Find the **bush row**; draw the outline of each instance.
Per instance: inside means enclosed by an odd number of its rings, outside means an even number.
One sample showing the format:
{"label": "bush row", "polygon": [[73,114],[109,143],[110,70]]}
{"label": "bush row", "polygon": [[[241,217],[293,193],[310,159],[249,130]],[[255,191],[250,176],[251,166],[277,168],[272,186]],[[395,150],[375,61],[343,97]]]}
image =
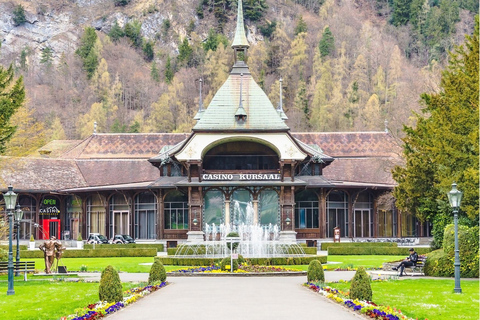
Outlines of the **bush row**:
{"label": "bush row", "polygon": [[[163,252],[164,250],[164,244],[154,243],[156,244],[144,244],[130,243],[128,244],[95,244],[95,249],[102,248],[123,248],[154,248],[159,252]],[[93,249],[94,245],[92,244],[85,244],[83,249]]]}
{"label": "bush row", "polygon": [[[340,247],[332,247],[328,248],[328,255],[404,255],[409,256],[409,248],[404,248],[388,246],[383,247],[379,246],[368,247],[348,246],[344,246]],[[415,248],[416,252],[420,255],[421,254],[425,254],[432,251],[430,248]]]}
{"label": "bush row", "polygon": [[[7,245],[0,245],[0,249],[6,250],[8,253],[8,250],[9,246]],[[28,249],[27,245],[21,245],[19,246],[20,250],[26,250]],[[12,245],[12,251],[15,252],[16,252],[16,245]]]}
{"label": "bush row", "polygon": [[[86,249],[82,250],[64,250],[62,258],[73,258],[96,257],[154,257],[158,254],[155,248],[143,248],[121,249],[114,248],[108,249],[100,249],[90,250]],[[42,258],[45,256],[41,250],[30,251],[25,249],[24,251],[20,251],[20,256],[22,259],[37,258]]]}
{"label": "bush row", "polygon": [[[181,252],[182,255],[201,255],[205,254],[207,248],[203,245],[195,246],[195,248],[192,247],[185,249],[183,245],[181,245],[176,248],[169,248],[168,247],[167,252],[169,256],[174,256],[177,252]],[[305,247],[301,246],[305,254],[312,255],[316,255],[317,253],[317,248],[311,247]],[[293,248],[288,248],[287,253],[290,254],[298,254],[297,250]]]}
{"label": "bush row", "polygon": [[376,246],[383,247],[397,247],[397,243],[395,242],[346,242],[342,243],[326,242],[322,242],[321,245],[321,250],[328,250],[329,247],[342,247],[346,246],[351,247],[378,247]]}
{"label": "bush row", "polygon": [[[257,265],[307,265],[313,260],[318,260],[324,265],[327,261],[327,256],[311,256],[307,257],[289,257],[267,258],[245,258],[246,264]],[[186,258],[164,257],[156,257],[165,265],[190,266],[206,266],[221,262],[221,258]]]}
{"label": "bush row", "polygon": [[[460,262],[460,271],[461,277],[470,278],[479,278],[479,227],[474,227],[470,228],[466,226],[460,225],[458,228],[458,235]],[[454,276],[454,225],[448,225],[445,229],[444,234],[443,249],[434,251],[429,254],[424,269],[425,275],[433,276],[448,277]]]}

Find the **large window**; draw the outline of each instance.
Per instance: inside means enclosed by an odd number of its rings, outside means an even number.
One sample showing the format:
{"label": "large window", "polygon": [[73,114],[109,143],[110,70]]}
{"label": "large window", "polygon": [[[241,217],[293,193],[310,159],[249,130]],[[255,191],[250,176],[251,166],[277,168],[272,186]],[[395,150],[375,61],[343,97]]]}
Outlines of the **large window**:
{"label": "large window", "polygon": [[361,192],[356,198],[354,206],[354,237],[371,237],[373,234],[373,214],[372,199],[371,195],[367,192]]}
{"label": "large window", "polygon": [[217,170],[221,171],[236,170],[279,170],[279,158],[275,151],[264,145],[249,141],[237,141],[222,144],[213,148],[206,153],[203,160],[203,168],[206,170]]}
{"label": "large window", "polygon": [[99,195],[95,195],[89,198],[88,198],[86,207],[87,211],[87,237],[91,233],[99,233],[105,236],[106,228],[106,212],[104,202],[105,204],[105,199]]}
{"label": "large window", "polygon": [[377,212],[378,226],[378,236],[381,237],[396,237],[397,235],[397,221],[395,213],[394,215],[394,210],[378,210]]}
{"label": "large window", "polygon": [[36,206],[36,201],[33,197],[26,195],[20,195],[18,201],[19,204],[24,213],[23,218],[20,224],[20,239],[29,239],[31,234],[35,234],[34,226],[38,226],[40,229],[40,233],[39,237],[43,240],[43,232],[42,227],[35,223],[35,219],[37,207]]}
{"label": "large window", "polygon": [[109,211],[110,217],[110,227],[109,225],[110,232],[110,236],[112,237],[117,234],[121,234],[130,235],[129,228],[129,207],[127,202],[127,198],[123,195],[119,194],[114,194],[110,199]]}
{"label": "large window", "polygon": [[328,196],[327,201],[327,214],[326,229],[327,237],[333,237],[333,229],[336,227],[340,227],[341,237],[345,237],[348,233],[348,201],[347,194],[341,191],[331,191]]}
{"label": "large window", "polygon": [[273,190],[264,190],[260,192],[259,199],[259,209],[258,207],[259,215],[259,221],[260,225],[278,225],[279,221],[279,198],[277,192]]}
{"label": "large window", "polygon": [[236,226],[243,224],[249,225],[253,224],[254,218],[254,211],[252,203],[252,195],[248,190],[244,189],[238,189],[233,192],[231,201],[230,210],[230,223]]}
{"label": "large window", "polygon": [[204,224],[210,225],[214,224],[217,226],[224,222],[224,218],[223,214],[224,210],[224,195],[222,191],[218,190],[210,190],[205,193],[204,200],[204,213],[203,220]]}
{"label": "large window", "polygon": [[187,196],[183,194],[179,191],[175,190],[168,193],[165,198],[164,205],[165,229],[188,229],[188,200]]}
{"label": "large window", "polygon": [[295,195],[295,228],[299,229],[312,228],[319,228],[319,209],[318,197],[314,192],[309,190],[305,190]]}
{"label": "large window", "polygon": [[135,216],[134,237],[140,239],[157,239],[156,228],[156,220],[157,204],[156,199],[153,193],[148,192],[144,192],[137,195],[135,199]]}
{"label": "large window", "polygon": [[67,208],[65,218],[65,240],[72,239],[77,239],[81,224],[82,214],[82,202],[80,198],[73,196],[67,198],[66,204]]}

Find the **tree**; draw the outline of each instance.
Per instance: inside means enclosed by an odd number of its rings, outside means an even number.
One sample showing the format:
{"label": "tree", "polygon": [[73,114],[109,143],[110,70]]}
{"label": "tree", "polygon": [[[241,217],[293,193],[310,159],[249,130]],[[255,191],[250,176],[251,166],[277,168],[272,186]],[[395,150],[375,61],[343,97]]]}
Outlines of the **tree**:
{"label": "tree", "polygon": [[244,13],[245,18],[246,18],[252,21],[257,21],[261,19],[265,13],[268,8],[268,5],[266,4],[266,0],[246,0],[243,5]]}
{"label": "tree", "polygon": [[324,29],[322,36],[322,37],[319,43],[319,49],[322,57],[328,56],[329,55],[333,52],[335,48],[334,43],[334,38],[328,26]]}
{"label": "tree", "polygon": [[135,20],[131,22],[133,23],[127,23],[124,28],[124,32],[126,37],[127,37],[131,40],[134,47],[137,48],[141,48],[143,40],[141,36],[141,28],[142,24],[139,21]]}
{"label": "tree", "polygon": [[171,60],[169,55],[167,58],[167,60],[165,70],[164,72],[165,80],[168,84],[170,84],[173,78],[174,74],[173,68],[171,65]]}
{"label": "tree", "polygon": [[13,15],[13,19],[15,26],[19,26],[26,22],[26,19],[24,7],[20,4],[19,5],[15,7],[12,13]]}
{"label": "tree", "polygon": [[111,39],[115,42],[116,42],[121,38],[125,36],[125,32],[124,31],[119,25],[117,20],[116,19],[113,25],[108,34]]}
{"label": "tree", "polygon": [[150,76],[154,81],[159,82],[160,80],[160,73],[159,71],[155,60],[152,61]]}
{"label": "tree", "polygon": [[80,41],[80,47],[76,50],[76,54],[81,58],[83,63],[83,67],[87,74],[88,80],[92,77],[98,65],[98,55],[95,49],[95,45],[98,39],[95,29],[91,27],[86,27],[83,35]]}
{"label": "tree", "polygon": [[304,21],[302,16],[300,16],[297,22],[297,24],[294,30],[294,34],[297,35],[301,33],[306,33],[308,30],[306,22]]}
{"label": "tree", "polygon": [[410,16],[411,4],[412,0],[393,0],[393,7],[392,11],[391,22],[394,26],[398,26],[405,25],[409,22],[410,18]]}
{"label": "tree", "polygon": [[33,116],[34,110],[28,108],[24,105],[22,105],[11,118],[12,125],[15,125],[16,129],[15,133],[10,141],[6,144],[6,155],[12,156],[23,157],[32,154],[42,146],[45,144],[45,135],[43,123],[37,121]]}
{"label": "tree", "polygon": [[52,62],[52,49],[48,46],[44,48],[42,52],[40,63],[44,64],[48,66],[51,66]]}
{"label": "tree", "polygon": [[189,45],[187,37],[185,37],[182,43],[179,47],[179,55],[177,56],[177,60],[180,66],[185,66],[190,65],[193,52],[193,50]]}
{"label": "tree", "polygon": [[420,96],[424,107],[421,114],[415,113],[416,126],[404,126],[405,134],[403,152],[406,164],[394,167],[393,176],[399,185],[393,191],[400,210],[413,213],[421,220],[438,221],[445,217],[451,217],[451,209],[448,204],[447,195],[453,181],[457,182],[458,188],[464,192],[460,216],[467,216],[473,224],[478,224],[479,204],[478,192],[479,176],[478,162],[479,158],[479,134],[478,130],[479,116],[479,83],[478,64],[479,58],[478,19],[477,15],[474,34],[466,37],[465,46],[457,46],[450,55],[449,64],[442,74],[440,93],[425,93]]}
{"label": "tree", "polygon": [[131,0],[114,0],[114,5],[117,6],[125,6],[130,3]]}
{"label": "tree", "polygon": [[154,56],[154,45],[153,41],[146,41],[143,46],[143,51],[145,60],[149,62],[153,60]]}
{"label": "tree", "polygon": [[14,82],[14,72],[13,67],[11,64],[7,70],[0,65],[0,154],[4,153],[6,148],[5,145],[12,137],[15,132],[16,127],[10,123],[10,119],[14,114],[23,104],[25,100],[25,90],[23,82],[23,77],[20,77]]}

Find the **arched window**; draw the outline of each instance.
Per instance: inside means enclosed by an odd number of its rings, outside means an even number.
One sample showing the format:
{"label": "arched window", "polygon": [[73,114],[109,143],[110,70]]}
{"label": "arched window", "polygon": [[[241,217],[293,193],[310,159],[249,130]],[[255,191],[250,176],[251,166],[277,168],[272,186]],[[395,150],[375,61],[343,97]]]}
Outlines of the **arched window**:
{"label": "arched window", "polygon": [[235,141],[218,145],[209,150],[205,155],[203,159],[203,168],[206,170],[218,170],[222,171],[237,170],[279,170],[279,159],[277,153],[269,147],[259,143],[248,141]]}
{"label": "arched window", "polygon": [[139,194],[135,198],[135,204],[134,213],[135,217],[134,228],[134,238],[141,239],[157,239],[156,227],[157,223],[156,222],[157,202],[155,197],[153,193],[149,192],[144,192]]}
{"label": "arched window", "polygon": [[308,190],[300,192],[295,195],[295,228],[303,229],[306,228],[319,228],[319,209],[318,197],[315,192]]}
{"label": "arched window", "polygon": [[341,237],[345,237],[348,233],[348,198],[346,193],[342,191],[331,191],[328,196],[327,201],[327,212],[326,231],[327,237],[333,237],[333,229],[336,227],[340,227]]}
{"label": "arched window", "polygon": [[184,194],[177,190],[169,192],[165,197],[164,204],[164,209],[165,229],[188,229],[188,197]]}

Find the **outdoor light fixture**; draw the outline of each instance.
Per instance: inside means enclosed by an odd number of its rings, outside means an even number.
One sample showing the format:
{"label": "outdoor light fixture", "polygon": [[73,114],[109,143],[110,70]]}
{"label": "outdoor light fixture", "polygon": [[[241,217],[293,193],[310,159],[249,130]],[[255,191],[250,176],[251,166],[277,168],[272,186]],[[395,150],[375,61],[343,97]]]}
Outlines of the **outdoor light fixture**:
{"label": "outdoor light fixture", "polygon": [[20,229],[20,221],[21,221],[23,217],[23,213],[24,213],[21,209],[20,205],[18,204],[17,203],[16,209],[14,213],[15,219],[15,223],[17,230],[17,238],[16,255],[17,271],[15,272],[15,276],[17,276],[19,275],[18,268],[18,264],[20,261],[19,247]]}
{"label": "outdoor light fixture", "polygon": [[13,261],[12,244],[12,240],[13,224],[14,216],[12,211],[15,207],[17,196],[13,191],[13,187],[10,185],[7,192],[3,196],[9,220],[9,242],[8,265],[8,284],[7,295],[15,295],[13,280]]}
{"label": "outdoor light fixture", "polygon": [[452,190],[448,194],[448,198],[454,214],[454,219],[455,241],[455,253],[454,268],[455,282],[454,293],[463,293],[460,284],[460,262],[459,255],[458,232],[458,212],[461,202],[463,193],[457,189],[457,184],[454,182],[452,185]]}
{"label": "outdoor light fixture", "polygon": [[290,225],[291,221],[291,220],[288,216],[285,220],[285,222],[287,226]]}

